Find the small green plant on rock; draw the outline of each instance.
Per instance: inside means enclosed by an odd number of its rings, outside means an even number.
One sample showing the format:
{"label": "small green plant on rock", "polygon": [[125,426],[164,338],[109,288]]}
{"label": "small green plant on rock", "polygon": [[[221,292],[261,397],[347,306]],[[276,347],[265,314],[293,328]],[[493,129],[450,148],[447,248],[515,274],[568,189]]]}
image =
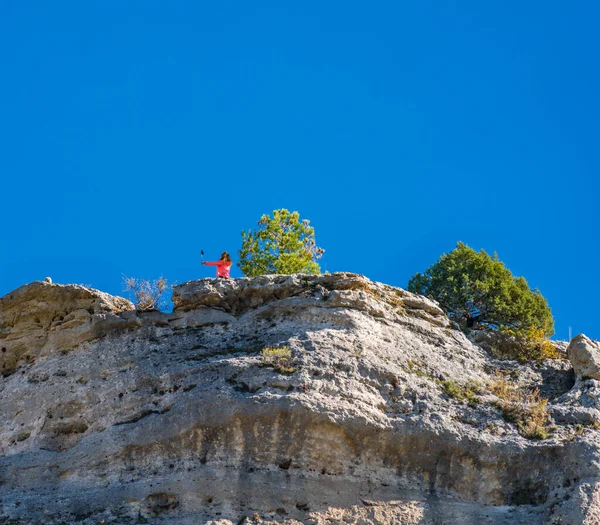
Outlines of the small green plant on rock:
{"label": "small green plant on rock", "polygon": [[584,435],[585,431],[589,429],[598,430],[600,429],[600,424],[597,420],[592,422],[578,423],[571,427],[572,437],[573,438]]}
{"label": "small green plant on rock", "polygon": [[445,380],[440,383],[443,391],[450,397],[462,402],[463,401],[470,405],[475,405],[480,403],[480,397],[477,395],[480,389],[480,385],[475,382],[470,380],[466,384],[462,385],[453,380]]}
{"label": "small green plant on rock", "polygon": [[530,439],[546,439],[549,433],[547,404],[548,400],[540,395],[539,389],[525,389],[514,384],[505,376],[499,373],[496,378],[489,386],[489,390],[498,397],[497,405],[505,419],[515,424],[520,434]]}
{"label": "small green plant on rock", "polygon": [[268,347],[262,350],[261,354],[264,366],[271,366],[278,372],[284,374],[293,374],[296,370],[289,347],[274,348]]}
{"label": "small green plant on rock", "polygon": [[417,375],[419,377],[426,378],[430,378],[429,374],[425,371],[425,364],[421,361],[409,359],[406,364],[406,372]]}

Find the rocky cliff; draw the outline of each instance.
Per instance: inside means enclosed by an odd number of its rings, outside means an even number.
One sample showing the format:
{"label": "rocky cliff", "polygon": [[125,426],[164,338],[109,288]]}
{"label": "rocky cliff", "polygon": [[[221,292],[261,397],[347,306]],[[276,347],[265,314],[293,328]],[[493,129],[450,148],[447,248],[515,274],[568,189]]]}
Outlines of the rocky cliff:
{"label": "rocky cliff", "polygon": [[[569,356],[578,367],[575,371],[567,357],[529,365],[497,360],[457,330],[433,301],[353,274],[339,273],[320,276],[268,276],[252,279],[191,281],[174,289],[174,313],[136,312],[130,302],[79,286],[35,282],[0,298],[0,523],[136,523],[217,524],[266,523],[529,524],[600,524],[600,383],[593,376],[594,342],[579,337],[569,348]],[[283,355],[283,363],[262,350],[270,348]]]}

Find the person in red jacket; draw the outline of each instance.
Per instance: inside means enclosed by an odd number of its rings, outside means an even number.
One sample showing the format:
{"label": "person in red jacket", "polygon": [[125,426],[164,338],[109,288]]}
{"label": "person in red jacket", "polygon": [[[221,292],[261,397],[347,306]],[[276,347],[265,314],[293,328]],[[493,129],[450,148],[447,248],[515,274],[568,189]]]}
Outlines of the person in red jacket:
{"label": "person in red jacket", "polygon": [[230,278],[230,269],[232,265],[232,260],[228,252],[224,251],[219,260],[215,262],[208,262],[202,261],[202,264],[209,266],[216,266],[217,268],[216,272],[217,278]]}

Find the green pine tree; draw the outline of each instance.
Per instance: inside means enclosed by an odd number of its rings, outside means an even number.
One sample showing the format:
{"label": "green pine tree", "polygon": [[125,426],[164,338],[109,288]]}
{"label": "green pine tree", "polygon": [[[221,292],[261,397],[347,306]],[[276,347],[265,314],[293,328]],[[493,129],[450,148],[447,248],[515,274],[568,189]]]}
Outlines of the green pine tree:
{"label": "green pine tree", "polygon": [[238,265],[246,276],[251,277],[268,274],[289,274],[296,273],[319,274],[321,269],[316,261],[322,256],[324,250],[316,245],[314,229],[307,220],[300,220],[299,212],[290,212],[286,209],[273,210],[272,216],[263,215],[258,223],[259,228],[254,231],[249,230],[242,232],[242,247],[239,253],[239,260]]}
{"label": "green pine tree", "polygon": [[447,313],[464,328],[472,328],[498,330],[512,333],[523,334],[535,330],[548,337],[554,333],[554,324],[552,314],[546,300],[537,289],[531,290],[523,277],[515,277],[498,258],[496,253],[492,258],[483,250],[476,252],[460,241],[454,250],[447,254],[443,254],[438,261],[424,272],[415,274],[409,281],[408,291],[428,296],[436,300]]}

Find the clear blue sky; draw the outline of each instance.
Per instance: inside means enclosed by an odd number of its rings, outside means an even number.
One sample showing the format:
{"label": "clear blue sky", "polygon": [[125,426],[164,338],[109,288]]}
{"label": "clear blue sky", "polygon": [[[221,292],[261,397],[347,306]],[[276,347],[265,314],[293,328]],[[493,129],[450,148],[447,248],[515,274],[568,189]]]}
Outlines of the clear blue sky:
{"label": "clear blue sky", "polygon": [[0,296],[27,282],[51,276],[55,282],[87,284],[115,294],[122,293],[121,275],[151,278],[162,274],[176,282],[212,275],[215,270],[199,266],[199,249],[215,260],[222,251],[238,252],[241,230],[254,227],[260,215],[282,207],[298,211],[316,227],[318,243],[326,249],[322,268],[363,273],[373,279],[401,286],[461,240],[475,248],[497,253],[512,271],[543,291],[555,314],[558,339],[567,337],[569,327],[599,339],[599,206],[600,140],[599,3],[590,1],[468,2],[358,2],[36,1],[0,0],[0,159],[2,230],[0,269]]}

